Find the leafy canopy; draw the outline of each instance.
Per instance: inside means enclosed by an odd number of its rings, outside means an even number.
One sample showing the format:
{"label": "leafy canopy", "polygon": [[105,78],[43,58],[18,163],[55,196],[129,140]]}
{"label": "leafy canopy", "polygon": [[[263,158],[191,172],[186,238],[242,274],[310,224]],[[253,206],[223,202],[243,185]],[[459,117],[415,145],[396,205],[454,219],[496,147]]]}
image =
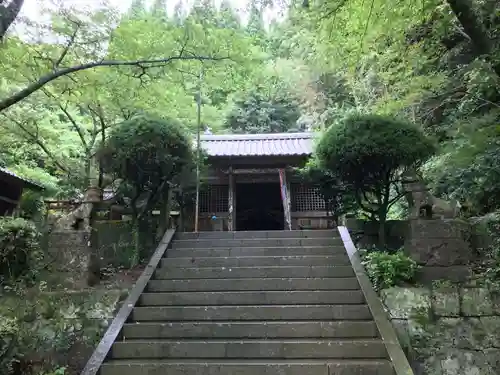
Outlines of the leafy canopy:
{"label": "leafy canopy", "polygon": [[393,181],[399,171],[403,168],[414,167],[431,156],[434,151],[434,144],[413,124],[387,116],[355,114],[345,118],[339,125],[330,127],[325,133],[318,144],[316,152],[323,166],[331,170],[337,171],[343,180],[358,189],[383,191],[387,183]]}
{"label": "leafy canopy", "polygon": [[234,105],[226,117],[226,126],[235,133],[273,133],[286,132],[290,130],[295,130],[297,122],[301,114],[296,102],[291,96],[284,93],[277,94],[272,96],[258,90],[254,90],[246,94],[235,100]]}
{"label": "leafy canopy", "polygon": [[385,246],[385,223],[390,207],[400,199],[404,194],[401,188],[401,174],[408,169],[417,167],[424,161],[431,156],[434,151],[434,144],[413,124],[390,117],[379,115],[368,115],[356,114],[347,117],[337,125],[331,126],[325,133],[317,145],[316,154],[322,167],[333,172],[349,189],[359,207],[370,215],[371,219],[379,221],[379,242],[381,246]]}
{"label": "leafy canopy", "polygon": [[349,188],[339,177],[335,170],[328,169],[323,167],[317,157],[311,157],[304,167],[297,169],[298,175],[303,181],[319,188],[319,192],[325,201],[328,214],[335,219],[342,215],[353,212],[356,208],[355,201]]}
{"label": "leafy canopy", "polygon": [[181,172],[182,168],[191,161],[192,155],[191,143],[184,130],[183,126],[176,120],[159,118],[144,114],[125,121],[113,128],[109,138],[101,150],[102,165],[104,170],[124,180],[137,189],[139,193],[143,191],[153,191],[164,181],[168,181]]}

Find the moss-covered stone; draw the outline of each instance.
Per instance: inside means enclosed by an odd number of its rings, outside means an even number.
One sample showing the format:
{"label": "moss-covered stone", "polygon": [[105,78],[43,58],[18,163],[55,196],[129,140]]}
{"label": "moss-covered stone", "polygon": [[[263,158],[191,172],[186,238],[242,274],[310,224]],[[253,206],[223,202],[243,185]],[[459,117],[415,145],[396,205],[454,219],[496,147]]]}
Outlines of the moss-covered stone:
{"label": "moss-covered stone", "polygon": [[[0,308],[0,320],[15,319],[17,330],[16,335],[17,341],[16,350],[11,359],[24,358],[38,365],[25,374],[60,366],[68,366],[68,374],[78,373],[92,352],[114,314],[121,296],[122,290],[90,290],[75,292],[68,291],[56,292],[40,292],[27,295],[1,295],[2,301]],[[7,374],[6,370],[0,367],[0,373]],[[24,311],[23,315],[18,313]],[[70,354],[74,351],[75,355]]]}
{"label": "moss-covered stone", "polygon": [[450,285],[441,285],[438,289],[435,284],[432,293],[426,293],[424,288],[392,288],[381,292],[382,296],[402,344],[410,346],[409,350],[417,372],[426,375],[492,375],[500,373],[500,316],[495,316],[489,289],[473,287],[461,288]]}
{"label": "moss-covered stone", "polygon": [[461,311],[464,316],[474,316],[493,315],[493,307],[491,299],[490,294],[487,288],[461,288],[462,297],[462,306]]}
{"label": "moss-covered stone", "polygon": [[457,325],[457,329],[455,343],[455,347],[460,349],[471,350],[481,350],[487,348],[489,345],[489,339],[487,334],[484,329],[484,327],[478,318],[469,318],[459,321],[461,322]]}
{"label": "moss-covered stone", "polygon": [[447,287],[434,288],[432,292],[432,307],[434,314],[438,316],[449,317],[455,317],[459,316],[460,312],[460,305],[459,292],[457,287],[453,286],[445,286]]}
{"label": "moss-covered stone", "polygon": [[430,291],[425,288],[409,288],[395,287],[393,288],[385,289],[381,291],[381,297],[386,307],[391,318],[398,319],[407,319],[411,318],[416,310],[423,311],[429,311],[431,306],[430,297]]}
{"label": "moss-covered stone", "polygon": [[404,319],[394,319],[393,318],[392,323],[394,327],[400,343],[403,348],[407,348],[411,347],[411,342],[408,324],[408,320]]}
{"label": "moss-covered stone", "polygon": [[500,316],[492,316],[490,317],[481,317],[480,320],[484,330],[486,333],[489,340],[490,346],[496,348],[500,348]]}

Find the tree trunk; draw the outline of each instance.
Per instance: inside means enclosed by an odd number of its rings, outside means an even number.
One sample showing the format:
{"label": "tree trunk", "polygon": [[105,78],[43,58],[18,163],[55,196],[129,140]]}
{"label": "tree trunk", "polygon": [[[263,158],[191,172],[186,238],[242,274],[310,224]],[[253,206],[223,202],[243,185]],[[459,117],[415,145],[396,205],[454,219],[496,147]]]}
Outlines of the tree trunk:
{"label": "tree trunk", "polygon": [[84,171],[84,183],[86,187],[93,186],[91,187],[95,187],[91,184],[91,156],[88,155],[88,154],[84,157],[86,157]]}
{"label": "tree trunk", "polygon": [[24,0],[12,0],[9,5],[0,4],[0,40],[2,40],[6,33],[8,29],[16,19],[23,5]]}
{"label": "tree trunk", "polygon": [[474,48],[478,56],[484,55],[489,61],[498,77],[500,77],[500,64],[493,60],[493,44],[489,37],[487,32],[484,27],[479,18],[474,11],[472,4],[469,0],[447,0],[448,3],[464,30],[471,40]]}
{"label": "tree trunk", "polygon": [[378,240],[379,250],[384,250],[386,247],[386,227],[387,213],[387,209],[382,210],[382,208],[379,212],[378,217],[379,228],[378,229]]}

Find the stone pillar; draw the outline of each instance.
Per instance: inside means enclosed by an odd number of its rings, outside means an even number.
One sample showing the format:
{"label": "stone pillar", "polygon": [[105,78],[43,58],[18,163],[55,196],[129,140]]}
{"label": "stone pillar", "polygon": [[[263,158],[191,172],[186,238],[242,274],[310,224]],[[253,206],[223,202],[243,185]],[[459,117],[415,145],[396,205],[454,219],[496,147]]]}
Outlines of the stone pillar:
{"label": "stone pillar", "polygon": [[228,201],[228,231],[234,231],[235,229],[235,219],[236,214],[235,209],[235,186],[234,175],[232,169],[232,167],[229,168],[229,173],[228,177],[229,181],[228,190],[229,188]]}

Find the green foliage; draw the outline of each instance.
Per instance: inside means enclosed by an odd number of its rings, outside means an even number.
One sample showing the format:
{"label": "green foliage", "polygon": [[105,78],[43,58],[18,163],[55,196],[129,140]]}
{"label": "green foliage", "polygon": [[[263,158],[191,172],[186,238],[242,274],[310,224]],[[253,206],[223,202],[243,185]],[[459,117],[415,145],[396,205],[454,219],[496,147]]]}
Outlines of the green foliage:
{"label": "green foliage", "polygon": [[21,211],[21,215],[24,219],[36,221],[36,222],[40,223],[46,211],[43,194],[41,193],[30,190],[24,190],[19,205]]}
{"label": "green foliage", "polygon": [[136,193],[147,191],[154,191],[161,185],[162,181],[170,181],[175,176],[179,174],[182,170],[192,159],[192,152],[191,141],[186,134],[182,125],[178,121],[171,119],[163,119],[147,115],[138,115],[118,125],[112,132],[108,140],[101,150],[101,159],[104,170],[126,181],[136,189]]}
{"label": "green foliage", "polygon": [[58,367],[48,372],[45,372],[42,374],[39,375],[66,375],[67,373],[66,371],[66,367]]}
{"label": "green foliage", "polygon": [[259,91],[252,91],[234,102],[234,106],[228,114],[226,118],[226,126],[236,133],[273,133],[286,132],[290,130],[296,130],[296,123],[300,116],[300,111],[296,102],[288,95],[282,92],[271,97]]}
{"label": "green foliage", "polygon": [[[9,293],[1,294],[2,302],[0,309],[0,374],[5,375],[59,375],[81,370],[77,368],[87,359],[78,355],[68,355],[76,350],[79,352],[83,350],[87,353],[94,350],[114,314],[120,291],[114,290],[102,290],[82,291],[70,293],[66,291],[44,293],[41,283],[39,289],[18,289],[17,294]],[[16,373],[7,370],[10,364],[14,364]]]}
{"label": "green foliage", "polygon": [[112,131],[106,143],[101,146],[100,155],[101,168],[106,172],[122,180],[123,191],[128,192],[129,206],[133,214],[133,239],[135,246],[132,265],[139,263],[141,253],[139,233],[139,225],[161,199],[164,192],[168,190],[174,179],[181,174],[192,161],[193,155],[191,144],[191,140],[187,135],[183,126],[177,120],[161,118],[145,114],[136,116],[116,126]]}
{"label": "green foliage", "polygon": [[[441,146],[436,156],[425,166],[426,176],[437,195],[456,198],[466,202],[477,213],[485,213],[500,207],[499,195],[494,191],[498,174],[495,162],[499,136],[498,132],[500,87],[498,74],[491,68],[500,61],[497,53],[489,62],[479,55],[470,37],[466,34],[447,2],[431,1],[374,1],[350,0],[339,2],[325,2],[312,4],[307,10],[292,9],[290,20],[275,32],[281,38],[280,53],[300,58],[320,72],[333,73],[344,78],[348,89],[352,96],[352,106],[361,111],[398,116],[422,125],[425,132],[438,140]],[[486,30],[492,46],[499,46],[500,26],[497,15],[500,9],[497,1],[472,1],[478,22]]]}
{"label": "green foliage", "polygon": [[317,156],[322,164],[332,170],[338,171],[343,179],[357,189],[385,189],[391,175],[397,172],[400,168],[416,166],[433,154],[434,148],[430,140],[415,126],[388,116],[372,115],[354,115],[347,118],[339,125],[330,127],[323,136],[316,149]]}
{"label": "green foliage", "polygon": [[17,350],[17,339],[19,332],[19,327],[16,319],[11,318],[0,315],[0,373],[5,374],[10,374],[12,370],[12,367],[16,361],[18,353]]}
{"label": "green foliage", "polygon": [[365,251],[362,257],[364,262],[362,262],[373,285],[376,290],[413,283],[419,267],[415,261],[404,254],[402,250],[392,253],[384,251],[373,250],[371,251]]}
{"label": "green foliage", "polygon": [[460,144],[453,142],[443,148],[443,152],[428,163],[425,167],[426,177],[431,181],[434,188],[438,194],[457,199],[465,203],[469,207],[471,215],[482,215],[500,209],[500,176],[498,172],[498,166],[500,162],[500,139],[497,127],[497,119],[484,117],[481,122],[477,121],[471,124],[467,137],[467,141]]}
{"label": "green foliage", "polygon": [[493,212],[481,217],[473,219],[472,223],[476,229],[476,235],[480,237],[479,248],[477,249],[480,254],[482,263],[479,268],[480,275],[485,282],[491,285],[493,290],[498,290],[500,283],[500,212]]}
{"label": "green foliage", "polygon": [[39,243],[40,238],[40,234],[33,224],[26,220],[19,218],[6,218],[0,218],[0,278],[4,280],[14,280],[23,277],[29,278],[34,276],[33,273],[36,269],[36,266],[42,256]]}
{"label": "green foliage", "polygon": [[342,215],[352,213],[358,208],[352,192],[347,185],[345,185],[335,171],[323,167],[316,157],[311,157],[303,168],[297,169],[298,176],[305,182],[318,187],[321,194],[326,203],[328,213],[335,219]]}
{"label": "green foliage", "polygon": [[342,182],[353,194],[359,207],[374,219],[379,221],[380,225],[379,236],[380,245],[385,245],[385,223],[389,208],[402,197],[404,193],[401,188],[401,173],[410,168],[416,168],[434,152],[434,144],[414,125],[388,116],[355,114],[345,118],[342,122],[327,129],[316,148],[316,155],[322,167],[329,170],[339,178]]}

